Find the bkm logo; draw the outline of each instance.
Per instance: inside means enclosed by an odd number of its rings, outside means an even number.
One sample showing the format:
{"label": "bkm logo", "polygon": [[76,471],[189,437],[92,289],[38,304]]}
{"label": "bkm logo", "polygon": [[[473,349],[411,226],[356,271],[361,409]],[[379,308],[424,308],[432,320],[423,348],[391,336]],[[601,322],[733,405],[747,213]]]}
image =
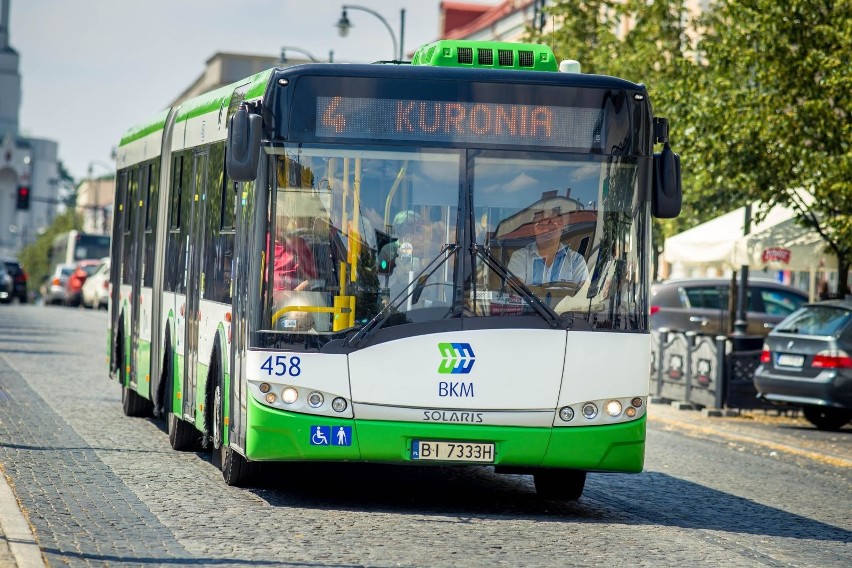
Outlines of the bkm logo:
{"label": "bkm logo", "polygon": [[438,347],[443,359],[437,371],[441,374],[469,374],[475,362],[475,356],[470,343],[439,343]]}

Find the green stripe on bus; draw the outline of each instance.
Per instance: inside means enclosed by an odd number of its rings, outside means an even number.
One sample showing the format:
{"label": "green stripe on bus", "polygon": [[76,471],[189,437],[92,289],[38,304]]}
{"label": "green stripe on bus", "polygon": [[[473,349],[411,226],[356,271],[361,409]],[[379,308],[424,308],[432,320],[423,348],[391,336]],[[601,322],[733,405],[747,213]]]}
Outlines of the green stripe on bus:
{"label": "green stripe on bus", "polygon": [[[495,442],[496,455],[495,465],[521,467],[555,467],[594,470],[637,472],[642,470],[644,457],[645,418],[630,423],[600,426],[551,428],[542,427],[492,426],[356,420],[295,413],[270,408],[249,397],[247,420],[246,456],[251,460],[267,461],[350,460],[393,463],[411,463],[410,454],[411,441],[416,439]],[[352,446],[315,446],[310,444],[310,435],[317,426],[352,426]]]}

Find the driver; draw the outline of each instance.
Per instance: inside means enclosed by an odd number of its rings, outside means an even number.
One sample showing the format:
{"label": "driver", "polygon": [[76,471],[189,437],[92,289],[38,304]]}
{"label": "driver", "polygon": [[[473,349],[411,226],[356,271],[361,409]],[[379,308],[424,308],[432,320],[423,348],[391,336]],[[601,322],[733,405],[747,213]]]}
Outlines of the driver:
{"label": "driver", "polygon": [[583,256],[561,243],[561,236],[566,220],[559,207],[536,210],[533,219],[535,241],[516,251],[511,255],[508,266],[509,271],[527,285],[542,285],[555,282],[569,282],[580,286],[588,279],[589,273]]}

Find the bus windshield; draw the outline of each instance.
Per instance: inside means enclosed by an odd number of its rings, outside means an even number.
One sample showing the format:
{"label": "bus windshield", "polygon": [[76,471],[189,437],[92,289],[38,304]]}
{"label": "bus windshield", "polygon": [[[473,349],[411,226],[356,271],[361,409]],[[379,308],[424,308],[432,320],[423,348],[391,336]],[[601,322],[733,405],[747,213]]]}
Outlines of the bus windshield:
{"label": "bus windshield", "polygon": [[595,328],[640,330],[646,327],[637,263],[639,229],[634,225],[640,201],[637,197],[637,159],[565,154],[400,148],[387,149],[287,146],[271,149],[270,217],[266,249],[264,304],[268,310],[263,328],[280,332],[324,333],[345,331],[381,321],[381,327],[462,317],[483,318],[530,315],[565,328],[578,316]]}
{"label": "bus windshield", "polygon": [[77,236],[73,254],[73,261],[92,259],[99,259],[109,256],[110,252],[110,237],[107,235],[79,234]]}

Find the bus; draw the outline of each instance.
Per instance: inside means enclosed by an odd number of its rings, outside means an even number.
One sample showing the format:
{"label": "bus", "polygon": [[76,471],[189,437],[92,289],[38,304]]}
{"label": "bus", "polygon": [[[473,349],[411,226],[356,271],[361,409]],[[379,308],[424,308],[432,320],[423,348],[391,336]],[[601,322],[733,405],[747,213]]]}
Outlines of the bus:
{"label": "bus", "polygon": [[49,253],[51,270],[60,264],[74,264],[79,261],[89,259],[98,260],[110,256],[110,235],[87,233],[76,230],[71,230],[57,235],[53,241]]}
{"label": "bus", "polygon": [[681,201],[679,158],[668,144],[668,122],[653,115],[646,87],[625,80],[579,73],[572,63],[558,63],[550,47],[536,44],[443,40],[418,49],[411,60],[363,64],[312,64],[270,69],[169,108],[126,131],[118,147],[108,349],[111,376],[121,384],[124,414],[163,417],[174,450],[210,449],[227,485],[251,485],[267,462],[366,462],[384,464],[493,466],[496,472],[530,474],[540,497],[573,500],[582,495],[587,472],[638,472],[643,469],[650,356],[649,270],[651,218],[677,216]]}

